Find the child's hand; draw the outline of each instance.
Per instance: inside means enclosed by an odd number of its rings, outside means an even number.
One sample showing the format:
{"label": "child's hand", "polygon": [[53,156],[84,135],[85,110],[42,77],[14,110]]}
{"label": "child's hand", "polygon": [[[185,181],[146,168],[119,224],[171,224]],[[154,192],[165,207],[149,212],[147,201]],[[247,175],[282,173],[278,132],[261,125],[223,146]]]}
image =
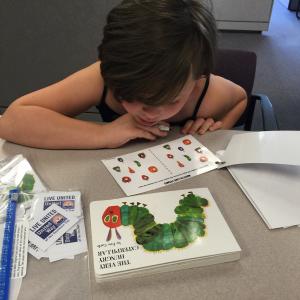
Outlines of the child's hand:
{"label": "child's hand", "polygon": [[104,131],[105,129],[104,135],[107,139],[106,148],[115,148],[119,147],[133,139],[141,138],[149,140],[156,140],[157,137],[163,137],[167,136],[168,132],[160,130],[157,126],[150,127],[142,125],[135,121],[135,120],[131,115],[127,113],[114,121],[104,126]]}
{"label": "child's hand", "polygon": [[222,122],[220,121],[215,122],[212,118],[205,119],[203,118],[198,118],[195,120],[188,120],[185,124],[181,131],[184,134],[195,134],[193,133],[203,134],[207,131],[214,131],[221,128],[222,126]]}

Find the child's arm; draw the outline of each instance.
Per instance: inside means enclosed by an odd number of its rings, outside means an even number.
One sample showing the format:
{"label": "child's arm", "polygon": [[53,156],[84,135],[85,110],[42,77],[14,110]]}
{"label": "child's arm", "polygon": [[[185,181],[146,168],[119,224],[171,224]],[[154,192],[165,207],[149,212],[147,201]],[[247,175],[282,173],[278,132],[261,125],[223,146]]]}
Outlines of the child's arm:
{"label": "child's arm", "polygon": [[233,127],[245,110],[247,103],[247,96],[245,90],[238,85],[224,78],[210,74],[210,85],[204,100],[199,109],[196,120],[189,120],[185,125],[181,131],[186,134],[189,133],[191,134],[196,133],[202,134],[208,131],[213,131],[219,129],[229,129]]}
{"label": "child's arm", "polygon": [[12,142],[34,147],[47,148],[80,148],[84,146],[88,148],[96,145],[95,135],[101,134],[101,127],[95,124],[85,122],[70,118],[69,116],[74,116],[86,110],[93,105],[99,100],[103,87],[98,71],[100,63],[96,63],[76,73],[75,73],[63,80],[50,86],[31,93],[21,97],[12,103],[12,104],[6,111],[0,121],[0,137]]}
{"label": "child's arm", "polygon": [[14,102],[5,112],[2,118],[0,118],[0,137],[9,141],[20,144],[33,147],[53,149],[92,149],[108,147],[116,147],[121,145],[130,140],[138,137],[153,140],[158,133],[136,127],[133,121],[128,117],[124,117],[119,121],[105,125],[73,119],[72,117],[85,111],[92,106],[98,103],[103,90],[103,81],[100,72],[100,63],[98,62],[90,66],[77,72],[63,80],[50,86],[21,97]]}

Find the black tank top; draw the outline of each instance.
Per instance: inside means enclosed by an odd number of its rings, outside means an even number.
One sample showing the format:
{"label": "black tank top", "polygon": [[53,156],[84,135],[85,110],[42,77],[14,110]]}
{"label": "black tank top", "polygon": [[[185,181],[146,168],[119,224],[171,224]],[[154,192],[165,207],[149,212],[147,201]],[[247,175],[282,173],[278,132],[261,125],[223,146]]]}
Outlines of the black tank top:
{"label": "black tank top", "polygon": [[[100,103],[95,107],[99,110],[99,112],[104,122],[111,122],[120,117],[120,114],[119,114],[114,111],[108,106],[106,102],[107,88],[105,85],[104,88]],[[190,119],[195,120],[197,116],[197,113],[202,102],[206,94],[209,84],[209,75],[206,79],[205,85],[203,90],[198,100],[196,105],[192,116],[180,121],[170,123],[173,125],[177,125],[181,126],[185,124],[186,121]]]}

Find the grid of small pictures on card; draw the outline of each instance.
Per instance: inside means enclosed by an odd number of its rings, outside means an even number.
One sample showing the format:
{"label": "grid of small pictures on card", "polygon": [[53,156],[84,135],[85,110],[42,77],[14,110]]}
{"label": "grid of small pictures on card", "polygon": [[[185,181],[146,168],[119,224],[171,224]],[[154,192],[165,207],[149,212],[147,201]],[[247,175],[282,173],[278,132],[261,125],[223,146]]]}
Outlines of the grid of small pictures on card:
{"label": "grid of small pictures on card", "polygon": [[112,176],[127,195],[132,195],[141,193],[171,184],[212,170],[218,168],[219,158],[192,136],[188,135],[170,142],[131,153],[109,159],[101,160]]}

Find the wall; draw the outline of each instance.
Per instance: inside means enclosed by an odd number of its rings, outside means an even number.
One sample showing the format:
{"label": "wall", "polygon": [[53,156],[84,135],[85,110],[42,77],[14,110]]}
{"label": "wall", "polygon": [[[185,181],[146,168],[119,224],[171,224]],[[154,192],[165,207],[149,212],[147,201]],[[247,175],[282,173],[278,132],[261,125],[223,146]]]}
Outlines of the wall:
{"label": "wall", "polygon": [[102,29],[104,25],[107,8],[107,3],[112,1],[96,0],[54,0],[50,1],[31,0],[29,5],[27,1],[2,1],[0,8],[0,104],[1,110],[16,98],[29,92],[46,86],[60,80],[70,74],[92,63],[97,60],[97,47],[102,38]]}

